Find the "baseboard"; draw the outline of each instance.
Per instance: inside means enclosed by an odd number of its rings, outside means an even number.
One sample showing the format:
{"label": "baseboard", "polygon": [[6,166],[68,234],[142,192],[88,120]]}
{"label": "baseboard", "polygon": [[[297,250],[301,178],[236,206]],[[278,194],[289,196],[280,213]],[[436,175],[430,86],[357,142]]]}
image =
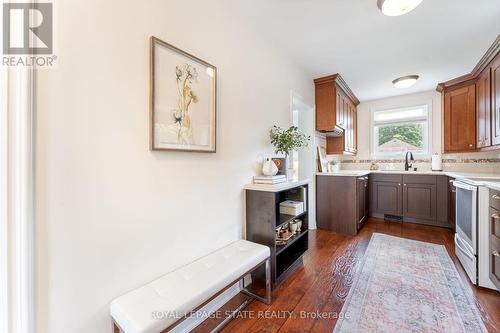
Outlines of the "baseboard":
{"label": "baseboard", "polygon": [[232,298],[238,294],[240,290],[238,282],[210,302],[198,311],[199,313],[203,313],[203,317],[197,318],[188,318],[175,327],[171,332],[180,333],[186,333],[191,331],[197,326],[201,324],[209,315],[214,313],[219,309]]}

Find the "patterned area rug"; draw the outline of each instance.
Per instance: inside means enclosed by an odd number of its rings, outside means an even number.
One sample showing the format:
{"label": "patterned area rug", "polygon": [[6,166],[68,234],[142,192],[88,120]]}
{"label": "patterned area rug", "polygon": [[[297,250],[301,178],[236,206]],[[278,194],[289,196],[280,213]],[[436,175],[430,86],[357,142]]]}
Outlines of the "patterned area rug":
{"label": "patterned area rug", "polygon": [[335,326],[334,333],[373,332],[482,332],[487,332],[471,296],[464,288],[454,265],[443,246],[375,233],[372,237],[364,258],[342,310],[342,315]]}

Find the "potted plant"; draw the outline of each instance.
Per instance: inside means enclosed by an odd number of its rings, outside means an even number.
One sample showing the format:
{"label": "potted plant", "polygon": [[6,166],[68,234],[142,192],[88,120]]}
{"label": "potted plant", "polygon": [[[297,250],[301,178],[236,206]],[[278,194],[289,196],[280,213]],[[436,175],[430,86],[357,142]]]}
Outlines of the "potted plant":
{"label": "potted plant", "polygon": [[286,161],[287,178],[291,179],[293,175],[293,168],[290,161],[290,156],[291,152],[295,151],[302,148],[307,147],[311,137],[299,131],[297,126],[292,126],[287,129],[283,129],[278,126],[274,126],[270,131],[270,135],[271,143],[274,146],[276,154],[281,154],[285,155]]}

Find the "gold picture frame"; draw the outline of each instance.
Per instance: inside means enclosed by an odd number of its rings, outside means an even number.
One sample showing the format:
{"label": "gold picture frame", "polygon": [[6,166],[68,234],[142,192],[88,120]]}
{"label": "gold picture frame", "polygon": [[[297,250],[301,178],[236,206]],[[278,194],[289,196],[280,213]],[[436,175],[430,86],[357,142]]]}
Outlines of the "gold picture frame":
{"label": "gold picture frame", "polygon": [[216,153],[217,128],[217,68],[210,64],[178,48],[151,35],[150,42],[150,151],[176,151]]}

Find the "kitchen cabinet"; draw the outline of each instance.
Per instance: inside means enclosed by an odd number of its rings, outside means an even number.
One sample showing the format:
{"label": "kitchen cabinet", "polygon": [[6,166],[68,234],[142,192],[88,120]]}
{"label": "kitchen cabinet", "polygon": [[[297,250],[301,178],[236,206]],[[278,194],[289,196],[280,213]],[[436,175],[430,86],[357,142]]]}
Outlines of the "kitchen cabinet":
{"label": "kitchen cabinet", "polygon": [[476,127],[475,84],[471,84],[464,87],[445,92],[444,95],[444,149],[445,153],[476,151]]}
{"label": "kitchen cabinet", "polygon": [[316,115],[316,130],[326,134],[327,138],[327,145],[326,149],[328,154],[346,154],[353,155],[357,153],[357,116],[356,107],[359,103],[359,101],[338,73],[336,74],[314,80],[315,85]]}
{"label": "kitchen cabinet", "polygon": [[437,89],[443,96],[443,107],[444,119],[443,123],[444,145],[444,153],[500,150],[500,35],[494,42],[471,72],[454,79],[438,84]]}
{"label": "kitchen cabinet", "polygon": [[367,176],[363,177],[358,177],[356,183],[357,190],[356,194],[357,200],[357,229],[360,230],[368,218],[368,197],[369,199],[368,192],[368,179],[370,179]]}
{"label": "kitchen cabinet", "polygon": [[456,225],[456,189],[454,185],[453,184],[454,178],[448,176],[448,223],[450,227],[455,231]]}
{"label": "kitchen cabinet", "polygon": [[406,222],[417,223],[440,226],[449,227],[448,216],[448,177],[444,176],[426,175],[396,174],[372,174],[370,182],[370,216],[381,218],[387,217],[401,219]]}
{"label": "kitchen cabinet", "polygon": [[382,174],[373,174],[370,180],[370,214],[375,217],[384,218],[384,215],[401,216],[402,214],[402,175]]}
{"label": "kitchen cabinet", "polygon": [[500,145],[500,54],[496,56],[496,57],[492,64],[491,69],[491,106],[492,116],[491,132],[492,145]]}
{"label": "kitchen cabinet", "polygon": [[477,81],[476,86],[476,99],[477,107],[476,105],[477,129],[477,140],[476,144],[477,148],[483,148],[491,146],[491,73],[491,69],[488,67],[482,72]]}
{"label": "kitchen cabinet", "polygon": [[345,234],[356,235],[363,226],[368,216],[367,212],[368,192],[368,177],[342,176],[316,175],[316,219],[318,228]]}
{"label": "kitchen cabinet", "polygon": [[403,175],[403,215],[407,220],[409,219],[436,220],[437,216],[437,197],[436,176],[409,176]]}

